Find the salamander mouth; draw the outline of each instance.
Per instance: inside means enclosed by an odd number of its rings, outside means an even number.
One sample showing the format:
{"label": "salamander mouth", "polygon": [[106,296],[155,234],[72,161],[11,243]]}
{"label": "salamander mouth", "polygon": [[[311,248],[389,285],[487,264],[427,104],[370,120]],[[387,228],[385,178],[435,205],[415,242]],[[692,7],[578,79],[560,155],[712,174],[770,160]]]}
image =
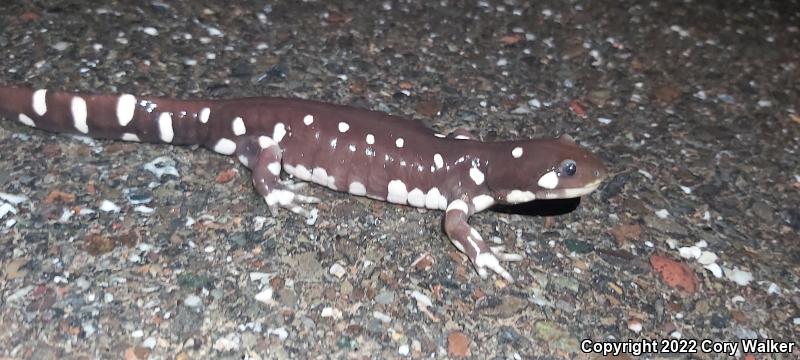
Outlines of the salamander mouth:
{"label": "salamander mouth", "polygon": [[598,188],[602,181],[601,180],[597,180],[591,183],[590,183],[583,187],[573,188],[566,188],[542,191],[536,193],[536,199],[564,199],[575,198],[583,196],[591,193]]}

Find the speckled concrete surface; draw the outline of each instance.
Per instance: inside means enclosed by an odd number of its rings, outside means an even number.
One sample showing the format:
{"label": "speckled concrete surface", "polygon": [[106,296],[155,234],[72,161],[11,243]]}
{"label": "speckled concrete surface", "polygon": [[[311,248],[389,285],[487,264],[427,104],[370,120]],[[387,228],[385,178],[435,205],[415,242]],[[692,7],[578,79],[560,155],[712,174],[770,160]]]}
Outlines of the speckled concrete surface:
{"label": "speckled concrete surface", "polygon": [[[0,5],[0,82],[56,89],[166,95],[180,97],[292,96],[360,106],[418,118],[442,132],[464,125],[489,140],[570,134],[607,160],[615,175],[598,192],[583,199],[574,211],[556,215],[523,209],[479,214],[472,221],[483,233],[528,256],[508,269],[519,281],[511,286],[497,279],[481,280],[440,232],[440,212],[420,211],[312,188],[323,200],[315,227],[286,212],[274,218],[251,188],[246,170],[231,159],[200,149],[94,141],[40,132],[4,118],[0,126],[0,202],[5,208],[0,224],[0,356],[15,358],[398,358],[402,357],[545,358],[592,357],[580,351],[583,338],[595,341],[680,339],[699,342],[695,358],[721,358],[698,348],[700,340],[731,341],[750,338],[796,341],[800,327],[800,219],[799,100],[800,6],[797,2],[574,1],[374,1],[220,3],[211,1],[131,2],[36,1],[3,1]],[[178,172],[157,177],[145,165],[165,155]],[[798,355],[794,354],[756,354],[754,358],[787,358]]]}

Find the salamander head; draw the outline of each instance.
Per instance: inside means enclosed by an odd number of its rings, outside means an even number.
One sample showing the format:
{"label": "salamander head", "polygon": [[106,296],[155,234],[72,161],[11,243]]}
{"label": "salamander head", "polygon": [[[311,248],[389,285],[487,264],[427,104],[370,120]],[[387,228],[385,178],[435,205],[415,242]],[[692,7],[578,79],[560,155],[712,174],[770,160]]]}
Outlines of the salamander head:
{"label": "salamander head", "polygon": [[567,134],[555,139],[543,139],[497,143],[487,175],[487,184],[498,202],[512,204],[521,203],[539,199],[563,199],[579,197],[593,192],[607,176],[607,169],[600,158],[577,145]]}

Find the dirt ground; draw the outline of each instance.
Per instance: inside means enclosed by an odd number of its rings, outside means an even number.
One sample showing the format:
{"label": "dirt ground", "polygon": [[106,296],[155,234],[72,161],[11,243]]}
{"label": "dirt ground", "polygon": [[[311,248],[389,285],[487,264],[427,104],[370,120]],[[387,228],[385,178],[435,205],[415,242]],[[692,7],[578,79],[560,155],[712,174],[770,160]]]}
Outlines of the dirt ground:
{"label": "dirt ground", "polygon": [[[323,199],[315,225],[284,211],[273,218],[249,181],[249,171],[233,159],[200,148],[98,141],[34,130],[11,119],[0,120],[0,359],[89,359],[446,358],[548,359],[597,357],[583,351],[628,344],[620,359],[633,358],[634,345],[658,343],[646,358],[729,358],[709,346],[749,359],[794,358],[799,353],[745,354],[746,340],[792,342],[800,331],[800,113],[800,4],[796,1],[393,1],[34,1],[0,2],[0,84],[64,90],[162,95],[180,98],[297,97],[369,108],[420,120],[441,132],[466,126],[486,140],[546,137],[567,133],[607,161],[612,175],[598,191],[576,202],[559,202],[483,212],[471,221],[482,233],[527,257],[507,267],[518,282],[511,285],[494,276],[483,281],[441,232],[441,212],[417,210],[311,187],[310,193]],[[165,162],[161,174],[150,166],[158,159]]]}

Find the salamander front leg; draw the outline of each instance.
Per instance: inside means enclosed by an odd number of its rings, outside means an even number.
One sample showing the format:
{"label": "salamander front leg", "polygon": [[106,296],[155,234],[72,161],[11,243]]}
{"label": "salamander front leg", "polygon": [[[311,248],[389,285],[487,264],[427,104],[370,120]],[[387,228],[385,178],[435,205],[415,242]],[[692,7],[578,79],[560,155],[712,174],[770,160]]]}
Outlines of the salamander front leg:
{"label": "salamander front leg", "polygon": [[522,255],[503,253],[501,247],[490,248],[478,232],[468,224],[468,218],[472,211],[466,201],[456,200],[449,204],[445,215],[444,226],[446,233],[456,248],[467,255],[475,267],[479,275],[485,279],[488,275],[487,268],[495,272],[509,282],[514,282],[513,277],[504,268],[500,263],[502,261],[518,261],[522,259]]}
{"label": "salamander front leg", "polygon": [[469,130],[465,128],[457,128],[447,135],[447,138],[450,138],[462,140],[468,139],[469,140],[480,140],[478,137]]}
{"label": "salamander front leg", "polygon": [[312,224],[316,221],[317,209],[306,210],[300,203],[318,203],[319,198],[297,194],[298,186],[281,181],[279,176],[281,169],[282,151],[277,143],[267,136],[261,136],[256,139],[251,139],[246,143],[237,147],[243,151],[238,155],[241,162],[252,169],[252,181],[257,191],[263,196],[273,215],[277,213],[279,206],[307,218],[307,223]]}

